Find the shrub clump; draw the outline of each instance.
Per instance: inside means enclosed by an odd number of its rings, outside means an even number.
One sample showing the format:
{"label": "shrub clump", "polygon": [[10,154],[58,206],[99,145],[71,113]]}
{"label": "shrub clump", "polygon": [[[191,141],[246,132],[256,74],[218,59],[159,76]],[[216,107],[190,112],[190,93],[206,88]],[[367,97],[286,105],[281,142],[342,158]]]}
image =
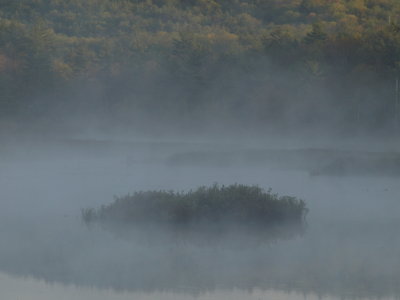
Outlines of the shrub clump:
{"label": "shrub clump", "polygon": [[98,209],[89,208],[82,211],[82,217],[85,223],[100,223],[104,225],[121,225],[128,228],[132,226],[152,225],[171,226],[175,228],[206,228],[220,229],[245,227],[262,229],[291,228],[303,229],[305,221],[305,216],[308,210],[304,201],[290,196],[279,196],[270,190],[266,191],[257,186],[249,186],[237,184],[226,186],[215,185],[208,187],[203,187],[187,192],[159,191],[142,191],[121,197],[116,197],[114,202]]}

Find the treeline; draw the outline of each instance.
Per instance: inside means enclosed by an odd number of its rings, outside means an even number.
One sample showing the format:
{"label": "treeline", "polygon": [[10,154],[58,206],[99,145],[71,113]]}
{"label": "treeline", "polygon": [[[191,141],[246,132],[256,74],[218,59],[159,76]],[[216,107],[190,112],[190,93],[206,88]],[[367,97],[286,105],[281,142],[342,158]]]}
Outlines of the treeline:
{"label": "treeline", "polygon": [[[78,0],[70,1],[48,0],[3,0],[0,9],[0,104],[1,124],[11,126],[15,120],[31,121],[46,117],[48,123],[61,122],[59,116],[89,114],[121,126],[142,124],[141,116],[152,116],[162,121],[189,122],[196,127],[209,126],[223,120],[252,127],[275,128],[285,130],[303,125],[307,127],[336,127],[340,132],[351,129],[394,130],[400,112],[396,84],[400,69],[400,3],[395,0],[262,0]],[[203,122],[205,116],[213,122]]]}

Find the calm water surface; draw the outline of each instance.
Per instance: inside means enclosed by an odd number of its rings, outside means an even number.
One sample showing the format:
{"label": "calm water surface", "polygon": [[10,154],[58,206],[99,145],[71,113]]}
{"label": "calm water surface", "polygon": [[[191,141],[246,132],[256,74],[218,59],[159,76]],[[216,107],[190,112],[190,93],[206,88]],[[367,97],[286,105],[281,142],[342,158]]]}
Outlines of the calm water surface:
{"label": "calm water surface", "polygon": [[[250,291],[236,289],[232,290],[220,290],[208,292],[201,292],[194,295],[185,291],[179,292],[125,292],[127,291],[117,292],[109,289],[87,288],[57,284],[50,284],[40,280],[29,278],[24,279],[12,277],[4,273],[0,273],[0,288],[2,299],[51,300],[55,299],[64,300],[104,300],[112,299],[119,300],[147,300],[154,299],[177,300],[193,299],[194,300],[240,300],[244,299],[255,300],[269,299],[278,300],[341,300],[342,298],[332,296],[309,294],[305,294],[293,292],[285,292],[277,290],[270,290],[266,291],[257,289]],[[393,300],[399,298],[379,298],[382,300]],[[363,298],[356,298],[362,300]]]}
{"label": "calm water surface", "polygon": [[[132,154],[121,151],[96,155],[76,152],[30,158],[0,160],[0,299],[79,299],[283,299],[400,299],[400,238],[398,232],[400,225],[400,186],[398,178],[362,176],[312,176],[302,171],[274,170],[255,164],[248,166],[241,164],[214,166],[207,165],[173,166],[165,162],[169,155],[186,150],[180,146],[163,151],[152,147]],[[228,243],[193,245],[169,243],[153,237],[128,241],[97,229],[88,229],[80,222],[80,209],[90,206],[97,206],[111,202],[114,195],[123,195],[137,190],[158,189],[185,190],[215,183],[224,184],[240,183],[255,184],[283,195],[291,195],[305,199],[310,210],[306,235],[292,240],[254,246]]]}

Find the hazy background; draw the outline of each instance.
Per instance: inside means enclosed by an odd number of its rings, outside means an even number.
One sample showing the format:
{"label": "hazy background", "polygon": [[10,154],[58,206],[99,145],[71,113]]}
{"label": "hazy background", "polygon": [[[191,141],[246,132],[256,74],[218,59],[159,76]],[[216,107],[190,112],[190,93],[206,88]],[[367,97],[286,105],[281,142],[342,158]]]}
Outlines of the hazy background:
{"label": "hazy background", "polygon": [[400,46],[398,19],[400,4],[395,0],[354,1],[278,0],[263,1],[253,0],[220,0],[184,1],[179,0],[147,1],[140,0],[120,1],[101,0],[65,2],[53,0],[22,0],[17,2],[4,0],[0,10],[0,129],[2,134],[78,134],[84,132],[92,134],[134,134],[138,136],[182,135],[239,134],[244,136],[309,134],[349,136],[360,135],[390,136],[398,133],[400,114],[398,80],[399,76]]}
{"label": "hazy background", "polygon": [[[267,296],[285,298],[285,291],[297,291],[295,298],[308,294],[347,298],[399,297],[400,276],[399,199],[400,156],[399,147],[400,94],[399,90],[400,32],[398,21],[400,2],[396,0],[343,1],[291,0],[286,1],[218,0],[185,1],[181,0],[89,0],[66,1],[50,0],[2,0],[0,7],[0,294],[4,297],[1,282],[9,282],[9,298],[25,298],[31,284],[49,293],[99,297],[103,288],[114,297],[140,292],[141,297],[161,297],[162,290],[172,298],[190,296],[238,298]],[[214,183],[259,185],[276,193],[304,198],[309,208],[307,232],[301,237],[269,243],[247,244],[241,235],[233,235],[217,243],[206,241],[195,244],[171,239],[165,232],[138,232],[129,240],[95,227],[87,228],[80,220],[81,209],[110,203],[114,197],[140,190],[187,190]]]}

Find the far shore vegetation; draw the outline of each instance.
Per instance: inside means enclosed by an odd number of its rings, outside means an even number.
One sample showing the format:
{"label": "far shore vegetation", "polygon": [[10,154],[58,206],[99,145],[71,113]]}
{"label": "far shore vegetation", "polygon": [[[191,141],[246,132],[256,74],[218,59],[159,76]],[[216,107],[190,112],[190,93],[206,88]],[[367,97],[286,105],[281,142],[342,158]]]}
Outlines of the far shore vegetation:
{"label": "far shore vegetation", "polygon": [[[308,128],[325,130],[329,129],[344,133],[363,131],[387,134],[397,132],[400,125],[399,83],[400,73],[400,0],[337,0],[333,1],[311,0],[262,1],[258,0],[82,0],[69,1],[48,0],[2,0],[0,11],[0,124],[5,132],[17,131],[26,126],[49,130],[62,129],[71,117],[80,115],[92,125],[94,116],[101,118],[103,124],[152,131],[155,119],[163,123],[162,130],[177,123],[188,125],[175,127],[200,130],[219,122],[225,122],[264,130],[273,128],[285,132],[290,129]],[[205,114],[211,122],[204,122]],[[68,126],[82,126],[74,122]]]}

